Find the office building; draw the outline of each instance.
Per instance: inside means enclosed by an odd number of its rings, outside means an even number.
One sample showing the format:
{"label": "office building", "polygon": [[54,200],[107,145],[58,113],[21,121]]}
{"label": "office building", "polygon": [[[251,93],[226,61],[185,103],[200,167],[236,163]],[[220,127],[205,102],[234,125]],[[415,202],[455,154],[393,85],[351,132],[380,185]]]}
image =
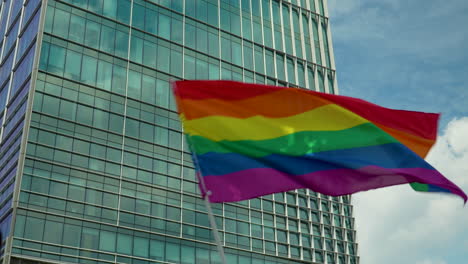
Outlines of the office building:
{"label": "office building", "polygon": [[[1,263],[220,263],[203,202],[200,198],[192,161],[182,134],[170,88],[170,81],[180,79],[230,79],[240,81],[299,87],[332,93],[337,91],[326,0],[44,0],[6,0],[0,2],[0,33],[1,38],[0,71],[0,204]],[[350,196],[330,197],[307,190],[298,190],[230,204],[212,204],[228,263],[270,264],[275,263],[359,263]]]}

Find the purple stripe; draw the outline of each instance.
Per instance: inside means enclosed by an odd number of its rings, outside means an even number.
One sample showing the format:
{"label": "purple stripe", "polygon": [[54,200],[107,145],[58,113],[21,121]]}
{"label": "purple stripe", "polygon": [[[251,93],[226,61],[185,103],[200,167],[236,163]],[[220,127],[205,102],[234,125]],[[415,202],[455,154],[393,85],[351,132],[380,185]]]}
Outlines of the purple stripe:
{"label": "purple stripe", "polygon": [[223,175],[203,176],[207,189],[211,191],[210,202],[234,202],[269,194],[303,188],[308,188],[314,191],[333,196],[352,194],[357,192],[389,186],[414,182],[432,184],[448,190],[452,193],[462,197],[466,203],[467,198],[466,194],[454,184],[437,171],[423,168],[405,168],[389,169],[373,166],[369,166],[358,169],[335,169],[310,173],[302,175],[291,175],[269,168],[259,168],[246,170]]}

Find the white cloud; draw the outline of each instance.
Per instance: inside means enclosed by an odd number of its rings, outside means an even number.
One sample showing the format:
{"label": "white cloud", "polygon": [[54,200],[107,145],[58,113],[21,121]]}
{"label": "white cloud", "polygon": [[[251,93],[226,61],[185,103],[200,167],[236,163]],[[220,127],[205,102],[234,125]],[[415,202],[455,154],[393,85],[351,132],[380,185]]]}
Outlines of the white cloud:
{"label": "white cloud", "polygon": [[[468,118],[463,118],[449,124],[447,131],[448,135],[447,136],[447,144],[453,151],[455,155],[465,155],[468,150]],[[454,125],[457,128],[453,128]]]}
{"label": "white cloud", "polygon": [[[361,264],[376,263],[382,264],[391,263],[401,263],[440,264],[451,263],[448,259],[456,255],[459,261],[452,263],[464,263],[468,257],[468,250],[461,251],[460,247],[465,248],[468,241],[468,211],[464,207],[461,199],[453,195],[414,192],[408,185],[403,185],[353,195],[358,236],[359,252],[361,259]],[[451,120],[428,156],[428,161],[448,178],[468,193],[468,117]]]}
{"label": "white cloud", "polygon": [[449,176],[449,178],[468,188],[468,117],[464,117],[460,118],[455,118],[449,122],[442,136],[438,138],[436,144],[429,154],[427,160],[436,168],[443,173]]}

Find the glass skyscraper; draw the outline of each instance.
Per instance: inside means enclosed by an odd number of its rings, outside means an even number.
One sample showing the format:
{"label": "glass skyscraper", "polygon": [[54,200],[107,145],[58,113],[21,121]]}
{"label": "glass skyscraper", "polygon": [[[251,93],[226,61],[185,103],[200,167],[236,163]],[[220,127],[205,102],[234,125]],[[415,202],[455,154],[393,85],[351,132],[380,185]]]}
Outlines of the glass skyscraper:
{"label": "glass skyscraper", "polygon": [[[326,0],[36,0],[1,0],[0,5],[0,30],[1,42],[0,65],[0,260],[4,263],[220,263],[203,202],[200,198],[192,161],[182,134],[170,88],[170,81],[181,79],[225,79],[303,88],[332,93],[337,91]],[[298,190],[230,204],[212,204],[228,263],[264,264],[283,263],[338,263],[355,264],[359,263],[350,196],[330,197],[307,190]]]}

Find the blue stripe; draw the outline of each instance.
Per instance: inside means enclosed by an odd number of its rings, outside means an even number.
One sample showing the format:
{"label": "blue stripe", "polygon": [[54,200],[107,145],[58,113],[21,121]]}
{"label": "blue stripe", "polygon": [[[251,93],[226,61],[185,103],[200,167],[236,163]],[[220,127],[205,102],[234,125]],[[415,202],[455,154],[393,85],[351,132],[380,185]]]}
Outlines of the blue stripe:
{"label": "blue stripe", "polygon": [[234,153],[215,153],[211,152],[196,156],[202,175],[222,175],[244,170],[256,168],[272,168],[293,175],[301,175],[317,171],[335,169],[356,169],[372,165],[384,168],[420,168],[435,169],[405,146],[400,143],[390,143],[382,145],[339,150],[326,151],[299,156],[291,156],[274,154],[258,158],[254,158]]}
{"label": "blue stripe", "polygon": [[440,187],[432,184],[428,184],[428,192],[440,192],[451,193],[451,191],[447,189],[443,188]]}

